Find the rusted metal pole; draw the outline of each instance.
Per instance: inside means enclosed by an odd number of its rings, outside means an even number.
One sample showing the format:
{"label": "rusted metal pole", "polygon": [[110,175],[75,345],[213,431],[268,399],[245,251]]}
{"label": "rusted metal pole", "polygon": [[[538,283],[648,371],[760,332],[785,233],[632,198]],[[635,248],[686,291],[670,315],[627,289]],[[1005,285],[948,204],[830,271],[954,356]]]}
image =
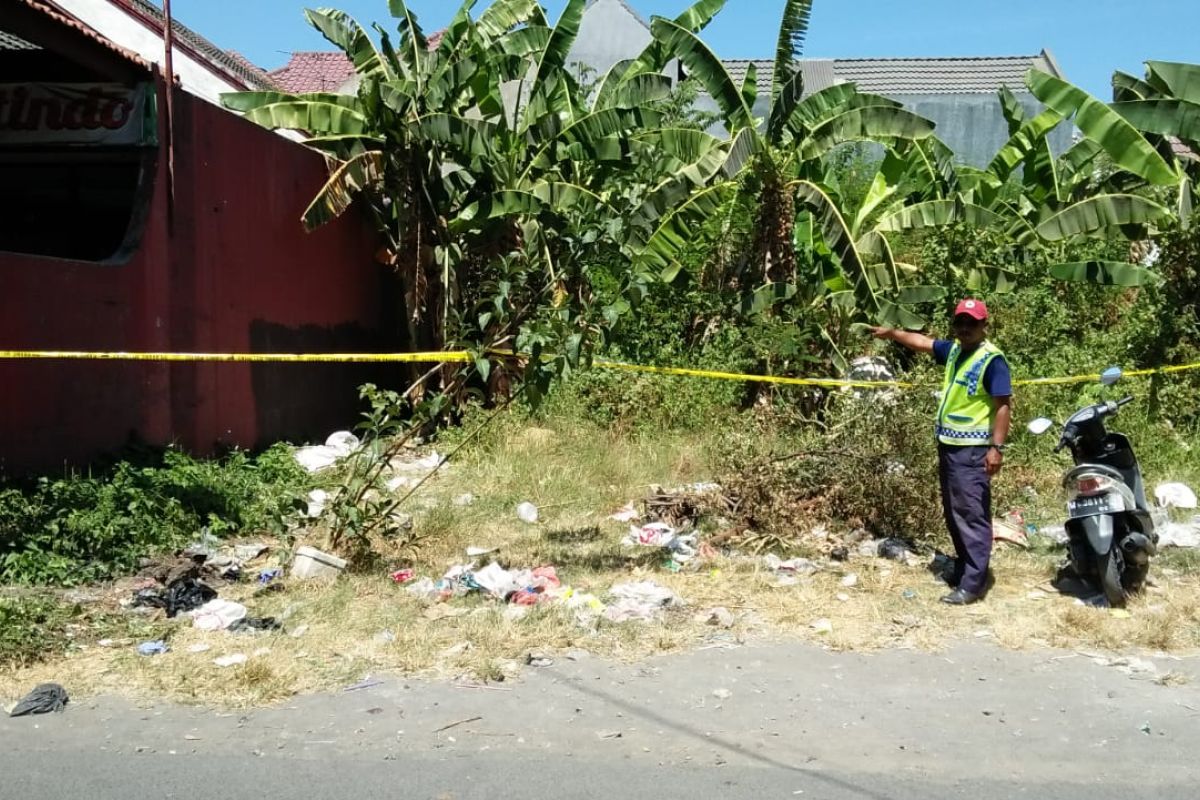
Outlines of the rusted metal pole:
{"label": "rusted metal pole", "polygon": [[167,154],[168,221],[173,223],[174,217],[175,195],[174,122],[174,104],[173,99],[175,83],[175,75],[173,67],[174,34],[171,7],[171,0],[163,0],[164,28],[163,32],[165,53],[164,65],[166,84],[166,96],[165,143]]}

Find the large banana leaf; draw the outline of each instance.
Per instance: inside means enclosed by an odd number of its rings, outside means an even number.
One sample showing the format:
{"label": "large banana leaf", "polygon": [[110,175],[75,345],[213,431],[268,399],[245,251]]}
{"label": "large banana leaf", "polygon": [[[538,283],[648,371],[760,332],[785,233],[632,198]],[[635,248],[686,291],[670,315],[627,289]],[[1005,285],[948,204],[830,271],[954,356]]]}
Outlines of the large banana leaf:
{"label": "large banana leaf", "polygon": [[853,141],[886,139],[917,140],[931,136],[935,127],[933,122],[914,113],[890,106],[868,106],[850,109],[817,126],[806,139],[800,149],[801,157],[807,159],[819,158],[838,145]]}
{"label": "large banana leaf", "polygon": [[270,129],[286,129],[318,134],[350,135],[367,133],[370,127],[366,118],[360,113],[340,104],[303,101],[285,101],[250,109],[244,114],[247,119]]}
{"label": "large banana leaf", "polygon": [[825,244],[839,257],[843,271],[852,284],[859,310],[876,318],[881,311],[881,303],[871,286],[866,268],[847,224],[836,204],[820,187],[810,181],[798,181],[795,185],[797,199],[811,212],[819,224]]}
{"label": "large banana leaf", "polygon": [[697,235],[706,223],[715,216],[721,208],[736,191],[736,186],[730,183],[719,183],[693,194],[683,203],[674,208],[662,217],[657,227],[637,254],[637,266],[642,269],[652,269],[658,271],[663,281],[670,282],[676,278],[682,267],[678,260],[680,254],[695,243]]}
{"label": "large banana leaf", "polygon": [[671,94],[672,86],[671,78],[654,72],[635,76],[625,81],[620,81],[616,87],[605,96],[598,94],[594,109],[598,110],[606,108],[636,109],[665,99]]}
{"label": "large banana leaf", "polygon": [[757,68],[753,62],[748,62],[746,71],[740,91],[742,96],[742,100],[746,107],[753,109],[757,99],[758,90],[757,87]]}
{"label": "large banana leaf", "polygon": [[939,285],[915,285],[901,288],[896,295],[896,299],[899,303],[910,305],[940,301],[947,295],[947,289]]}
{"label": "large banana leaf", "polygon": [[471,159],[480,157],[495,158],[495,146],[499,141],[499,126],[492,122],[449,114],[433,114],[423,117],[415,123],[416,130],[430,141],[449,145],[454,151]]}
{"label": "large banana leaf", "polygon": [[906,155],[912,163],[916,173],[922,176],[921,191],[927,195],[931,193],[944,197],[957,192],[959,188],[959,179],[952,150],[935,135],[926,138],[901,144]]}
{"label": "large banana leaf", "polygon": [[337,168],[303,214],[303,223],[308,230],[314,230],[341,215],[363,189],[380,182],[383,177],[384,155],[378,151],[368,151],[345,162]]}
{"label": "large banana leaf", "polygon": [[365,76],[384,69],[386,64],[364,28],[345,12],[330,8],[306,9],[304,13],[309,23],[314,27],[330,42],[344,51],[353,64],[357,74]]}
{"label": "large banana leaf", "polygon": [[1098,234],[1121,225],[1150,223],[1167,217],[1170,213],[1167,208],[1153,201],[1134,195],[1108,194],[1090,198],[1070,206],[1047,219],[1037,226],[1037,235],[1046,241],[1059,241],[1072,236]]}
{"label": "large banana leaf", "polygon": [[495,0],[481,15],[476,24],[476,31],[483,37],[485,45],[511,32],[516,33],[521,26],[529,25],[533,22],[532,17],[535,9],[540,10],[540,0]]}
{"label": "large banana leaf", "polygon": [[854,85],[849,83],[835,85],[815,93],[797,103],[794,109],[785,119],[787,125],[798,136],[851,109],[872,106],[889,106],[900,108],[901,104],[890,99],[877,95],[858,92]]}
{"label": "large banana leaf", "polygon": [[1087,167],[1092,164],[1102,151],[1099,145],[1088,139],[1082,139],[1067,150],[1060,159],[1059,171],[1064,183],[1069,181]]}
{"label": "large banana leaf", "polygon": [[477,221],[514,216],[535,216],[546,212],[558,214],[581,205],[588,207],[602,205],[603,201],[594,193],[578,185],[559,182],[541,182],[523,190],[504,190],[489,194],[486,198],[463,209],[455,220],[450,223],[451,233],[461,233],[471,229]]}
{"label": "large banana leaf", "polygon": [[546,96],[552,83],[557,83],[561,77],[559,73],[565,69],[567,56],[577,37],[587,0],[567,0],[566,5],[539,60],[536,74],[534,78],[533,89],[534,94]]}
{"label": "large banana leaf", "polygon": [[526,174],[535,169],[550,169],[555,161],[555,151],[558,146],[579,143],[585,145],[596,143],[621,131],[642,129],[648,127],[648,123],[657,122],[658,115],[648,111],[608,108],[581,118],[568,126],[542,146],[529,161]]}
{"label": "large banana leaf", "polygon": [[1056,280],[1112,286],[1133,287],[1154,285],[1162,281],[1156,273],[1139,266],[1120,262],[1092,261],[1059,264],[1051,266],[1049,272]]}
{"label": "large banana leaf", "polygon": [[1117,70],[1112,76],[1113,98],[1114,102],[1121,102],[1146,99],[1151,99],[1159,93],[1153,86],[1131,75]]}
{"label": "large banana leaf", "polygon": [[978,228],[986,228],[999,224],[1002,217],[988,209],[956,198],[952,200],[940,200],[928,201],[905,207],[882,218],[877,222],[875,229],[882,232],[899,232],[916,229],[942,227],[957,222],[964,222]]}
{"label": "large banana leaf", "polygon": [[652,22],[651,29],[655,39],[659,41],[685,65],[690,76],[701,84],[718,105],[730,131],[753,126],[751,109],[746,106],[740,89],[733,81],[724,65],[697,36],[674,22],[659,18]]}
{"label": "large banana leaf", "polygon": [[813,0],[786,0],[784,6],[777,42],[772,83],[772,103],[777,102],[779,96],[786,86],[793,83],[794,78],[800,67],[798,61],[801,55],[812,11]]}
{"label": "large banana leaf", "polygon": [[697,161],[707,154],[712,152],[723,144],[722,140],[703,131],[689,128],[656,128],[648,130],[636,131],[631,134],[636,141],[647,143],[684,163],[691,163]]}
{"label": "large banana leaf", "polygon": [[1022,125],[1026,120],[1025,108],[1007,86],[1002,86],[998,93],[1003,115],[1009,128],[1009,137],[1014,136],[1020,129]]}
{"label": "large banana leaf", "polygon": [[1150,82],[1164,89],[1164,93],[1181,100],[1193,103],[1200,103],[1200,65],[1196,64],[1156,61],[1148,61],[1147,66]]}
{"label": "large banana leaf", "polygon": [[294,102],[311,102],[338,105],[359,113],[363,113],[362,103],[357,96],[332,93],[312,93],[292,94],[270,91],[260,91],[256,92],[239,92],[222,94],[220,98],[224,106],[232,111],[246,112],[259,107],[281,103]]}
{"label": "large banana leaf", "polygon": [[1083,134],[1097,142],[1116,163],[1148,182],[1157,185],[1176,185],[1180,177],[1148,141],[1131,125],[1116,112],[1081,89],[1046,73],[1031,69],[1026,81],[1033,94],[1047,106],[1067,118],[1074,117],[1075,123]]}
{"label": "large banana leaf", "polygon": [[[630,65],[626,74],[631,77],[646,73],[661,73],[674,56],[673,50],[656,37]],[[672,20],[675,24],[687,31],[699,34],[724,6],[727,0],[699,0]]]}
{"label": "large banana leaf", "polygon": [[441,40],[437,47],[438,52],[445,58],[449,58],[468,35],[474,27],[470,14],[478,0],[464,0],[448,26],[444,29]]}
{"label": "large banana leaf", "polygon": [[991,292],[1001,294],[1011,293],[1017,286],[1018,277],[1016,273],[1002,268],[991,266],[975,266],[961,271],[967,289],[972,292]]}
{"label": "large banana leaf", "polygon": [[1137,129],[1145,132],[1174,137],[1187,141],[1200,142],[1200,104],[1172,99],[1154,99],[1114,103],[1111,107]]}
{"label": "large banana leaf", "polygon": [[1018,129],[995,156],[988,169],[1002,181],[1007,180],[1014,170],[1040,145],[1044,145],[1048,134],[1064,121],[1064,116],[1052,109],[1047,109],[1033,118],[1021,124]]}

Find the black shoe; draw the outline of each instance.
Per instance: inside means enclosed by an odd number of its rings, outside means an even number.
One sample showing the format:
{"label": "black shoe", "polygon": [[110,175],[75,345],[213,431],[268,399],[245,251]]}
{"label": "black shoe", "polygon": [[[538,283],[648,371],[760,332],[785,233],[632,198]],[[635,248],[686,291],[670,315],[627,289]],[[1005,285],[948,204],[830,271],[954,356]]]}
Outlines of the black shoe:
{"label": "black shoe", "polygon": [[980,599],[979,595],[964,590],[959,588],[941,598],[941,602],[951,605],[962,606],[971,604],[976,602]]}

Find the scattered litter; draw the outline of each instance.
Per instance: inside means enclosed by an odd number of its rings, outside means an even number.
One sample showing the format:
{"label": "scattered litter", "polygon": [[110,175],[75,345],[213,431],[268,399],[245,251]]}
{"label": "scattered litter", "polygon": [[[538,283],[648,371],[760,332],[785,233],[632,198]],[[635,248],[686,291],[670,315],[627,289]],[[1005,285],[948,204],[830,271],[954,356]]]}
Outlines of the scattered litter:
{"label": "scattered litter", "polygon": [[523,502],[517,506],[516,513],[520,520],[528,524],[536,524],[539,519],[539,512],[537,506],[529,502]]}
{"label": "scattered litter", "polygon": [[247,616],[247,609],[244,605],[231,601],[220,599],[216,599],[191,612],[194,627],[201,630],[212,631],[228,629],[235,622]]}
{"label": "scattered litter", "polygon": [[433,731],[435,733],[440,733],[458,726],[475,722],[480,721],[484,718],[481,716],[477,716],[475,717],[469,718],[450,723]]}
{"label": "scattered litter", "polygon": [[1141,678],[1152,679],[1157,677],[1159,673],[1157,666],[1152,662],[1144,659],[1124,656],[1110,659],[1102,656],[1092,656],[1093,664],[1104,667],[1113,667],[1124,674],[1133,678]]}
{"label": "scattered litter", "polygon": [[189,577],[179,578],[168,584],[166,590],[161,592],[154,589],[143,589],[135,593],[132,603],[133,607],[145,607],[164,608],[168,618],[173,618],[180,613],[192,611],[217,597],[217,592],[206,584]]}
{"label": "scattered litter", "polygon": [[283,573],[282,569],[276,568],[261,571],[258,577],[258,584],[265,586],[282,577]]}
{"label": "scattered litter", "polygon": [[1047,592],[1040,590],[1033,590],[1026,594],[1026,599],[1036,601],[1047,599],[1049,596]]}
{"label": "scattered litter", "polygon": [[974,638],[979,639],[994,638],[994,633],[989,630],[980,630],[973,633]]}
{"label": "scattered litter", "polygon": [[844,546],[835,546],[830,552],[830,558],[835,561],[840,562],[848,561],[850,557],[850,553],[848,548]]}
{"label": "scattered litter", "polygon": [[631,525],[627,536],[623,543],[624,545],[662,548],[671,554],[671,559],[677,563],[685,563],[696,556],[697,537],[695,533],[681,534],[671,526],[661,522],[654,522],[641,526]]}
{"label": "scattered litter", "polygon": [[1119,608],[1112,608],[1109,612],[1111,617],[1119,619],[1128,619],[1132,618],[1132,614],[1128,610]]}
{"label": "scattered litter", "polygon": [[225,668],[238,665],[245,664],[249,658],[244,654],[239,653],[216,658],[213,662],[217,667]]}
{"label": "scattered litter", "polygon": [[253,652],[253,657],[262,657],[270,654],[271,652],[270,648],[263,647],[258,649]]}
{"label": "scattered litter", "polygon": [[544,656],[538,656],[533,654],[529,654],[526,659],[526,664],[531,667],[540,668],[548,667],[554,665],[554,659]]}
{"label": "scattered litter", "polygon": [[915,600],[918,596],[917,592],[911,589],[907,589],[902,592],[902,597],[906,600]]}
{"label": "scattered litter", "polygon": [[467,548],[466,555],[473,558],[480,557],[492,554],[498,551],[498,547],[485,548],[483,547],[472,546]]}
{"label": "scattered litter", "polygon": [[619,731],[598,731],[597,736],[599,739],[604,740],[619,739],[623,737],[623,733]]}
{"label": "scattered litter", "polygon": [[838,593],[835,598],[841,602],[846,602],[850,600],[850,595],[843,593]]}
{"label": "scattered litter", "polygon": [[1038,528],[1038,534],[1049,539],[1057,544],[1064,545],[1068,543],[1069,538],[1064,525],[1049,525]]}
{"label": "scattered litter", "polygon": [[16,705],[9,713],[9,717],[20,717],[30,715],[39,715],[54,712],[61,712],[70,700],[66,691],[61,685],[54,683],[45,683],[39,685]]}
{"label": "scattered litter", "polygon": [[993,519],[993,538],[994,542],[1013,544],[1023,548],[1028,548],[1027,532],[1020,512],[1012,512],[1003,519]]}
{"label": "scattered litter", "polygon": [[297,627],[291,632],[290,636],[293,638],[299,638],[305,635],[309,629],[310,626],[306,624]]}
{"label": "scattered litter", "polygon": [[143,656],[151,656],[163,654],[169,652],[169,648],[164,641],[160,640],[150,641],[141,643],[138,647],[139,654]]}
{"label": "scattered litter", "polygon": [[335,578],[347,567],[347,561],[308,546],[301,546],[296,552],[292,567],[292,576],[299,579]]}
{"label": "scattered litter", "polygon": [[1168,522],[1156,527],[1159,537],[1158,547],[1175,547],[1189,549],[1200,549],[1200,516],[1197,516],[1187,523]]}
{"label": "scattered litter", "polygon": [[1152,731],[1150,724],[1147,722],[1143,723],[1139,730],[1146,735],[1150,735]]}
{"label": "scattered litter", "polygon": [[377,679],[367,678],[358,683],[343,689],[344,692],[351,692],[358,691],[382,685],[384,681]]}
{"label": "scattered litter", "polygon": [[1167,483],[1156,486],[1155,497],[1160,507],[1168,508],[1197,509],[1197,497],[1194,491],[1182,483]]}
{"label": "scattered litter", "polygon": [[712,694],[716,699],[724,701],[730,699],[733,694],[730,690],[724,688],[720,688],[713,691]]}
{"label": "scattered litter", "polygon": [[641,515],[635,507],[635,503],[631,501],[608,517],[610,520],[622,523],[631,523],[639,519]]}
{"label": "scattered litter", "polygon": [[859,579],[856,574],[849,574],[841,579],[841,585],[846,588],[853,588],[858,585]]}
{"label": "scattered litter", "polygon": [[634,620],[649,621],[658,617],[664,608],[682,603],[674,592],[651,581],[639,582],[614,585],[609,592],[617,601],[604,610],[604,615],[609,621],[622,622]]}
{"label": "scattered litter", "polygon": [[232,632],[239,632],[241,633],[250,632],[277,631],[282,629],[282,625],[273,617],[256,618],[244,617],[234,621],[229,625],[228,630]]}
{"label": "scattered litter", "polygon": [[195,654],[206,652],[211,649],[211,645],[204,643],[197,643],[188,647],[188,652]]}
{"label": "scattered litter", "polygon": [[890,537],[879,542],[876,552],[879,557],[895,561],[907,563],[912,553],[911,547],[904,541],[894,537]]}
{"label": "scattered litter", "polygon": [[807,558],[795,558],[785,561],[774,554],[769,554],[763,558],[767,568],[776,573],[787,575],[811,575],[819,570],[819,566]]}
{"label": "scattered litter", "polygon": [[475,502],[475,496],[471,493],[465,493],[458,496],[453,499],[453,505],[460,507],[467,507],[471,505]]}
{"label": "scattered litter", "polygon": [[360,447],[359,438],[347,431],[340,431],[332,434],[328,437],[324,445],[313,446],[298,448],[294,454],[296,461],[307,471],[311,473],[319,472],[333,465],[340,459],[347,457]]}
{"label": "scattered litter", "polygon": [[236,545],[234,548],[234,555],[237,560],[243,562],[253,561],[269,550],[269,546],[262,543],[248,543],[250,544]]}
{"label": "scattered litter", "polygon": [[410,568],[405,568],[392,573],[390,577],[394,582],[402,584],[407,583],[413,580],[415,576],[415,571]]}
{"label": "scattered litter", "polygon": [[727,608],[721,607],[716,607],[705,612],[699,616],[703,617],[705,624],[725,629],[729,629],[733,627],[735,623],[735,617]]}
{"label": "scattered litter", "polygon": [[308,497],[308,504],[306,512],[307,518],[316,519],[323,515],[329,496],[327,491],[320,489],[316,489],[309,492]]}
{"label": "scattered litter", "polygon": [[823,618],[817,620],[810,624],[810,627],[819,634],[828,634],[833,632],[833,624],[828,618]]}

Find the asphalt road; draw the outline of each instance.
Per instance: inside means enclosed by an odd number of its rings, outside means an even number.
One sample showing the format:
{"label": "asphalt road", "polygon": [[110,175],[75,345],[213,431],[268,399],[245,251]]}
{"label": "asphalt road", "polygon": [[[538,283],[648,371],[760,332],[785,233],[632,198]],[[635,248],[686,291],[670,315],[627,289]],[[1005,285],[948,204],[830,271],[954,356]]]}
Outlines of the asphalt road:
{"label": "asphalt road", "polygon": [[489,688],[394,680],[357,691],[302,698],[274,708],[246,712],[166,706],[139,707],[113,697],[74,701],[61,716],[0,720],[0,797],[27,800],[73,797],[101,800],[141,798],[454,798],[668,798],[725,797],[886,798],[1038,798],[1042,800],[1102,800],[1128,797],[1195,798],[1200,786],[1200,687],[1200,660],[1155,660],[1159,669],[1193,676],[1193,682],[1169,687],[1065,651],[1011,653],[977,643],[940,654],[890,652],[873,655],[832,653],[795,644],[773,644],[658,658],[638,665],[618,665],[586,657],[528,671],[513,685]]}

